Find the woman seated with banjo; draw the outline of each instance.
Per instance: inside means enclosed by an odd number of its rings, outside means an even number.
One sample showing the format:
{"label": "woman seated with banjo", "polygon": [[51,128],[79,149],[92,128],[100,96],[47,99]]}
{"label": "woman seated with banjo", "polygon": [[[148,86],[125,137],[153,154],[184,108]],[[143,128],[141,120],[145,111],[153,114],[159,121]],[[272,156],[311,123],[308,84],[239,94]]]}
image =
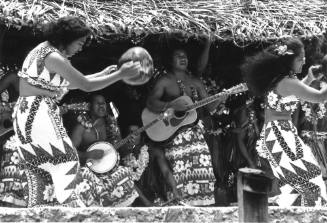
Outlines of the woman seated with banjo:
{"label": "woman seated with banjo", "polygon": [[[125,149],[125,144],[134,142],[136,135],[132,135],[127,139],[121,140],[120,132],[114,117],[108,113],[107,106],[104,96],[96,94],[91,96],[89,114],[86,116],[81,114],[78,118],[79,124],[73,130],[71,137],[73,144],[77,148],[82,168],[77,182],[76,192],[87,206],[130,206],[139,195],[139,190],[134,184],[131,168],[119,165],[119,156],[116,149],[120,148]],[[138,47],[134,47],[125,52],[121,57],[118,63],[119,66],[129,60],[140,60],[141,66],[140,72],[143,78],[129,79],[127,83],[133,85],[138,85],[143,84],[148,81],[152,73],[153,66],[151,57],[145,49]],[[112,110],[114,116],[116,111]]]}
{"label": "woman seated with banjo", "polygon": [[[134,187],[134,183],[132,179],[130,170],[126,167],[118,165],[119,161],[117,154],[110,154],[108,161],[104,156],[104,151],[99,149],[87,150],[94,145],[98,145],[103,148],[109,146],[104,142],[108,142],[114,144],[121,139],[120,132],[116,123],[115,118],[108,114],[105,98],[102,95],[96,94],[91,96],[90,105],[90,109],[87,115],[82,115],[78,116],[78,123],[73,130],[71,138],[74,145],[77,148],[81,164],[81,171],[76,187],[77,193],[87,206],[128,206],[138,197],[138,193]],[[105,173],[95,173],[87,166],[91,165],[92,160],[99,160],[103,158],[102,165],[113,169]],[[119,181],[124,183],[118,185]]]}

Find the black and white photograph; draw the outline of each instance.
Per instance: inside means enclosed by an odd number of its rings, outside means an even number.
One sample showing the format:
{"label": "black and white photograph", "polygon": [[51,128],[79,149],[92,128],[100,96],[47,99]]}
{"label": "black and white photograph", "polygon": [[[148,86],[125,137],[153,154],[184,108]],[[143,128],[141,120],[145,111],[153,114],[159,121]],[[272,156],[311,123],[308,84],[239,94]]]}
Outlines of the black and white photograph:
{"label": "black and white photograph", "polygon": [[0,222],[240,222],[309,223],[327,222],[327,0],[0,0]]}

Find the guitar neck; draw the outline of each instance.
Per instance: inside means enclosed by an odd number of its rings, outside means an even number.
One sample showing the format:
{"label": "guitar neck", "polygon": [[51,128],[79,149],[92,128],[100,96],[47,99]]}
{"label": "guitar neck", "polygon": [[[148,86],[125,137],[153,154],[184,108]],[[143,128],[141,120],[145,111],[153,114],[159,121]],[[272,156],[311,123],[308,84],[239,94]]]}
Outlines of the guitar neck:
{"label": "guitar neck", "polygon": [[136,134],[137,135],[141,134],[141,133],[155,124],[161,119],[158,118],[156,119],[155,119],[146,125],[136,130],[131,134],[128,135],[128,136],[121,140],[113,146],[117,150],[127,143],[132,137],[132,136]]}
{"label": "guitar neck", "polygon": [[221,92],[219,93],[214,95],[206,98],[197,102],[196,102],[193,104],[189,106],[188,105],[187,111],[190,111],[204,106],[219,99],[221,97],[225,95],[229,95],[231,93],[227,92]]}
{"label": "guitar neck", "polygon": [[216,94],[208,97],[197,102],[191,105],[189,105],[186,111],[190,111],[204,106],[217,100],[223,96],[226,96],[239,93],[248,90],[247,86],[244,84],[240,84],[227,90]]}

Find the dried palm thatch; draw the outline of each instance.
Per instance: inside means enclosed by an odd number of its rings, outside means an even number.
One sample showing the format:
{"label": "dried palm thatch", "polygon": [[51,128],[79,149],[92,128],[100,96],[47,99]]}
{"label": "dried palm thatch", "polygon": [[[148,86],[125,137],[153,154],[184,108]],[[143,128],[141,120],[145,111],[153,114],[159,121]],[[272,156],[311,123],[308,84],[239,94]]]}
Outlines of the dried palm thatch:
{"label": "dried palm thatch", "polygon": [[18,28],[29,26],[36,29],[40,29],[41,25],[65,15],[76,15],[84,18],[93,29],[97,36],[103,38],[112,34],[121,34],[131,36],[138,36],[156,33],[179,32],[190,33],[212,33],[216,38],[224,40],[233,40],[237,42],[262,41],[281,38],[292,35],[308,37],[323,35],[327,22],[327,3],[323,0],[237,0],[165,0],[114,0],[110,1],[88,0],[0,0],[0,22]]}

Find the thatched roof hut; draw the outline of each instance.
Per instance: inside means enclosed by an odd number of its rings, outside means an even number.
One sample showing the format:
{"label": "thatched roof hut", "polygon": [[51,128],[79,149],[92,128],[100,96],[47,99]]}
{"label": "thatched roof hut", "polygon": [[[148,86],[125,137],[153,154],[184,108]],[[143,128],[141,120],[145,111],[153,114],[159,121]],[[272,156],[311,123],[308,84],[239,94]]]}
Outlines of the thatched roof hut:
{"label": "thatched roof hut", "polygon": [[170,45],[167,42],[172,33],[180,39],[188,40],[190,51],[191,60],[197,56],[197,51],[201,46],[198,36],[204,34],[211,34],[215,36],[215,42],[210,53],[210,75],[218,77],[230,85],[240,81],[239,65],[243,60],[244,56],[260,49],[270,43],[289,36],[299,36],[305,41],[308,66],[313,63],[318,54],[327,52],[323,47],[320,53],[321,44],[324,40],[324,35],[327,24],[327,5],[325,0],[196,0],[73,0],[0,0],[0,43],[0,61],[7,65],[15,64],[19,66],[28,50],[35,46],[43,38],[40,34],[42,25],[65,15],[76,15],[84,18],[93,29],[96,40],[80,54],[73,58],[72,63],[83,72],[92,72],[112,63],[128,48],[135,45],[140,45],[147,48],[156,61],[163,49]]}
{"label": "thatched roof hut", "polygon": [[12,26],[16,28],[30,27],[38,31],[42,24],[53,20],[64,15],[77,15],[84,18],[93,29],[99,38],[105,38],[114,34],[123,35],[128,37],[179,31],[191,34],[196,33],[213,33],[218,39],[239,41],[243,42],[260,40],[261,41],[295,35],[307,37],[321,35],[325,30],[327,22],[327,6],[324,0],[238,0],[175,0],[171,1],[159,0],[126,0],[122,1],[116,0],[19,0],[0,0],[0,22],[8,26]]}
{"label": "thatched roof hut", "polygon": [[28,30],[32,35],[37,36],[41,29],[42,25],[65,15],[76,15],[85,19],[92,28],[98,41],[102,41],[108,43],[117,41],[128,40],[135,44],[141,44],[148,36],[179,32],[187,36],[199,34],[206,34],[210,33],[215,36],[217,40],[226,41],[232,41],[237,47],[243,47],[254,42],[268,42],[291,36],[300,36],[306,39],[323,35],[327,22],[327,2],[323,0],[232,0],[175,0],[171,1],[159,0],[77,0],[0,0],[0,24],[12,30],[19,30],[21,34]]}

